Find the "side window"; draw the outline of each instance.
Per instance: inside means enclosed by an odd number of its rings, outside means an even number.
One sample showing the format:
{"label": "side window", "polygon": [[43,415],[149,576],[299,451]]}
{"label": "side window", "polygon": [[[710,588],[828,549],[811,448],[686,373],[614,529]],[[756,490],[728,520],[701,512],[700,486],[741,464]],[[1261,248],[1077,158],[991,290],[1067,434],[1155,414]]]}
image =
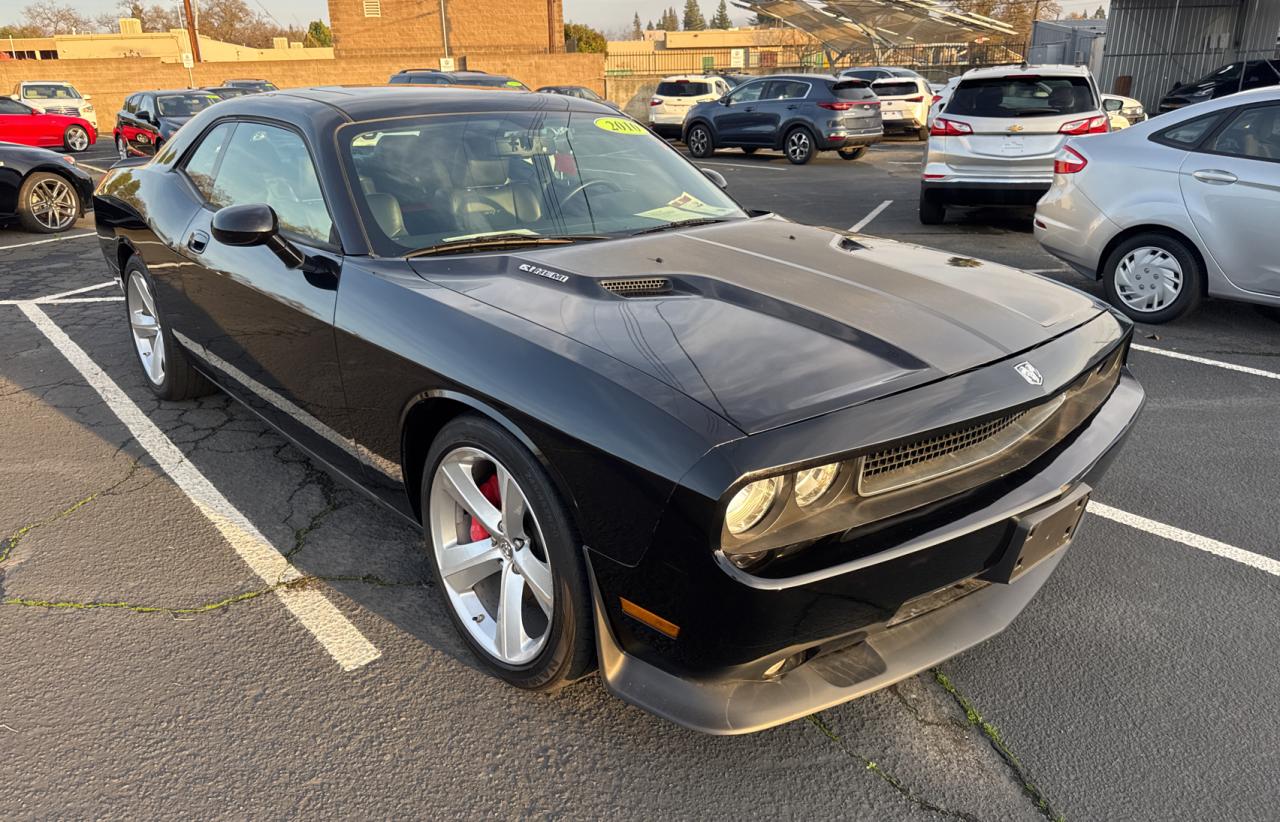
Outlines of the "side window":
{"label": "side window", "polygon": [[216,126],[204,136],[200,143],[184,163],[183,171],[207,203],[214,201],[214,176],[228,140],[235,128],[235,123],[225,122]]}
{"label": "side window", "polygon": [[767,100],[778,99],[783,100],[802,99],[808,94],[809,86],[806,82],[786,80],[784,81],[774,81],[770,82],[768,90],[764,96]]}
{"label": "side window", "polygon": [[11,115],[24,114],[30,114],[30,109],[14,100],[7,98],[0,97],[0,114]]}
{"label": "side window", "polygon": [[731,103],[737,103],[753,102],[760,99],[766,85],[766,82],[752,82],[735,89],[731,96]]}
{"label": "side window", "polygon": [[1230,123],[1215,136],[1207,146],[1208,151],[1256,160],[1280,161],[1280,103],[1241,110]]}
{"label": "side window", "polygon": [[136,113],[137,109],[138,95],[132,95],[126,99],[123,108],[125,112],[131,114]]}
{"label": "side window", "polygon": [[137,107],[138,113],[149,115],[153,121],[157,119],[156,114],[155,99],[147,95],[141,95]]}
{"label": "side window", "polygon": [[1265,59],[1247,62],[1243,82],[1243,89],[1250,89],[1280,84],[1280,76],[1270,62]]}
{"label": "side window", "polygon": [[1189,150],[1195,148],[1201,141],[1216,125],[1221,119],[1221,113],[1217,112],[1192,119],[1171,127],[1152,135],[1150,139],[1170,146]]}
{"label": "side window", "polygon": [[331,242],[332,225],[310,155],[302,138],[289,129],[242,121],[226,143],[224,160],[218,170],[209,200],[217,207],[265,202],[276,211],[282,229],[303,239],[327,244]]}

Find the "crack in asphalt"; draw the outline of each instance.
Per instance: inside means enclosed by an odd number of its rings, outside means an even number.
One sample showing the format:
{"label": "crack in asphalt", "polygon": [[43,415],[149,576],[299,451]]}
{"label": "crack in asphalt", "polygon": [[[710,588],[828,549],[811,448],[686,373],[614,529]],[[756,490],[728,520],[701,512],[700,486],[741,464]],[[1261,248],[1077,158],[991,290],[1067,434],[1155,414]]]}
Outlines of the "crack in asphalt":
{"label": "crack in asphalt", "polygon": [[967,822],[979,822],[978,817],[963,811],[957,811],[944,807],[919,796],[903,783],[873,760],[854,750],[823,721],[820,714],[816,713],[807,717],[808,721],[852,758],[862,763],[864,767],[889,785],[906,799],[922,809]]}
{"label": "crack in asphalt", "polygon": [[886,689],[911,713],[917,722],[923,725],[931,727],[954,728],[966,728],[964,724],[954,720],[937,720],[926,718],[917,706],[908,700],[901,691],[898,683]]}
{"label": "crack in asphalt", "polygon": [[303,480],[290,496],[288,502],[292,509],[294,497],[304,489],[313,484],[318,487],[325,504],[321,509],[313,513],[306,524],[294,530],[292,547],[283,555],[286,561],[290,561],[304,550],[310,536],[322,523],[328,517],[341,509],[344,505],[338,500],[336,483],[330,474],[317,468],[309,462],[303,464],[306,473]]}
{"label": "crack in asphalt", "polygon": [[36,529],[46,526],[70,516],[82,508],[99,498],[110,494],[117,488],[130,480],[136,473],[141,464],[141,459],[135,459],[124,476],[107,487],[78,500],[68,507],[46,518],[21,527],[0,543],[0,563],[6,562],[23,538]]}
{"label": "crack in asphalt", "polygon": [[1002,759],[1013,772],[1023,791],[1032,801],[1038,811],[1052,822],[1064,822],[1065,817],[1053,808],[1040,789],[1031,780],[1025,768],[1016,756],[1012,753],[997,727],[984,719],[970,700],[961,693],[941,669],[936,667],[930,670],[935,680],[955,701],[965,714],[969,724],[979,729]]}

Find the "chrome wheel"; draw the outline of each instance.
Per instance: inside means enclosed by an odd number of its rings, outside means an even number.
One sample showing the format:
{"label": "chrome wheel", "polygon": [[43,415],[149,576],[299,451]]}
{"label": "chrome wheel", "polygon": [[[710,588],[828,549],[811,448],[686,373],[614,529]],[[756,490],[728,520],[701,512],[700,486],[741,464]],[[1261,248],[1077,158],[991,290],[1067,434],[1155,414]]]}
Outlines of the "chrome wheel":
{"label": "chrome wheel", "polygon": [[688,146],[692,154],[699,157],[703,156],[707,153],[710,140],[709,134],[704,128],[696,127],[689,135],[689,142]]}
{"label": "chrome wheel", "polygon": [[116,146],[119,159],[124,160],[129,157],[125,141],[121,137],[116,137]]}
{"label": "chrome wheel", "polygon": [[28,205],[31,215],[39,225],[52,231],[61,231],[71,226],[79,215],[79,206],[76,195],[69,184],[60,178],[55,178],[51,175],[45,179],[41,179],[32,186],[28,199]]}
{"label": "chrome wheel", "polygon": [[797,129],[788,137],[786,145],[786,151],[789,158],[794,162],[800,162],[807,158],[811,151],[811,146],[812,142],[809,135],[806,131]]}
{"label": "chrome wheel", "polygon": [[493,658],[508,666],[526,665],[536,657],[550,637],[554,598],[554,577],[539,524],[522,489],[509,470],[487,453],[472,447],[460,447],[448,452],[433,473],[428,516],[433,552],[448,601],[474,641]]}
{"label": "chrome wheel", "polygon": [[69,148],[73,151],[77,152],[84,151],[89,145],[89,138],[87,132],[82,128],[77,126],[73,126],[67,130],[66,141]]}
{"label": "chrome wheel", "polygon": [[156,314],[154,298],[145,279],[135,272],[130,275],[126,298],[132,334],[139,359],[150,381],[157,386],[163,383],[165,376],[165,345],[161,327]]}
{"label": "chrome wheel", "polygon": [[1113,274],[1116,293],[1126,306],[1139,313],[1152,313],[1162,310],[1174,302],[1181,293],[1184,282],[1184,274],[1180,263],[1168,250],[1153,246],[1144,246],[1131,251],[1120,260]]}

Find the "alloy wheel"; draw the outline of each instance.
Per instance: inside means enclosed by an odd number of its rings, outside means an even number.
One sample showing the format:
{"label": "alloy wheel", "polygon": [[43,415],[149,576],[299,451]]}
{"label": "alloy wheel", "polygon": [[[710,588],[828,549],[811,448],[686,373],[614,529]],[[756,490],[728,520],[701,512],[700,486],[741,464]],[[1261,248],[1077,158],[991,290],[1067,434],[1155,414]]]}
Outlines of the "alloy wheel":
{"label": "alloy wheel", "polygon": [[1132,250],[1121,259],[1114,272],[1115,291],[1122,301],[1135,312],[1152,313],[1162,310],[1175,301],[1181,293],[1184,281],[1184,273],[1178,260],[1167,250],[1153,246],[1144,246]]}
{"label": "alloy wheel", "polygon": [[52,231],[61,231],[71,226],[77,220],[79,209],[75,194],[68,183],[64,180],[50,176],[35,183],[30,192],[28,203],[31,214],[40,225]]}
{"label": "alloy wheel", "polygon": [[83,151],[89,146],[89,140],[87,132],[83,129],[79,127],[73,127],[68,130],[67,139],[67,143],[72,150],[78,152]]}
{"label": "alloy wheel", "polygon": [[808,133],[802,130],[797,130],[788,137],[786,150],[789,158],[795,161],[801,160],[808,156],[810,151],[811,141]]}
{"label": "alloy wheel", "polygon": [[136,272],[130,276],[126,297],[132,335],[137,353],[144,370],[151,382],[158,386],[163,383],[165,376],[165,346],[163,333],[156,313],[154,300],[146,280]]}
{"label": "alloy wheel", "polygon": [[709,136],[705,129],[699,128],[693,129],[689,136],[689,148],[691,153],[696,156],[702,156],[706,150],[709,140]]}
{"label": "alloy wheel", "polygon": [[494,659],[510,667],[531,663],[550,638],[554,598],[554,576],[539,523],[521,487],[509,470],[489,454],[474,447],[460,447],[447,452],[433,474],[428,513],[433,552],[449,604],[474,641]]}

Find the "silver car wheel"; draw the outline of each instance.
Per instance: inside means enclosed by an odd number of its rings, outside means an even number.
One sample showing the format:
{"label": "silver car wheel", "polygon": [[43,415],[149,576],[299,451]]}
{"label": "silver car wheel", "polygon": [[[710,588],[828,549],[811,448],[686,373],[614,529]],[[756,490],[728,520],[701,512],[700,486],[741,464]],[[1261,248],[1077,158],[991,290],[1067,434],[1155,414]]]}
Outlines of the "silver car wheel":
{"label": "silver car wheel", "polygon": [[149,380],[157,387],[163,383],[165,376],[165,347],[163,333],[156,314],[155,303],[146,280],[139,273],[135,272],[130,275],[126,299],[132,334],[139,359]]}
{"label": "silver car wheel", "polygon": [[702,154],[706,149],[709,138],[707,132],[701,128],[695,128],[690,135],[690,142],[689,147],[691,152],[696,156]]}
{"label": "silver car wheel", "polygon": [[[528,663],[538,655],[550,636],[554,597],[554,577],[539,523],[524,493],[510,471],[489,454],[472,447],[459,447],[445,454],[433,475],[428,514],[433,553],[449,604],[474,641],[491,656],[505,665],[516,666]],[[489,501],[496,491],[497,503]]]}
{"label": "silver car wheel", "polygon": [[790,158],[794,160],[799,160],[807,156],[810,150],[810,139],[808,133],[802,130],[797,130],[791,134],[787,141],[787,153]]}
{"label": "silver car wheel", "polygon": [[1131,251],[1120,260],[1113,274],[1116,292],[1125,305],[1137,312],[1152,313],[1162,310],[1175,301],[1181,293],[1184,282],[1184,273],[1178,260],[1165,249],[1153,246],[1144,246]]}
{"label": "silver car wheel", "polygon": [[29,193],[28,206],[33,217],[41,225],[53,231],[61,231],[71,226],[78,217],[79,209],[75,194],[68,183],[60,178],[56,179],[51,177],[37,181]]}
{"label": "silver car wheel", "polygon": [[89,140],[87,132],[82,128],[73,126],[68,132],[67,139],[68,145],[72,150],[78,152],[83,151],[89,146]]}

